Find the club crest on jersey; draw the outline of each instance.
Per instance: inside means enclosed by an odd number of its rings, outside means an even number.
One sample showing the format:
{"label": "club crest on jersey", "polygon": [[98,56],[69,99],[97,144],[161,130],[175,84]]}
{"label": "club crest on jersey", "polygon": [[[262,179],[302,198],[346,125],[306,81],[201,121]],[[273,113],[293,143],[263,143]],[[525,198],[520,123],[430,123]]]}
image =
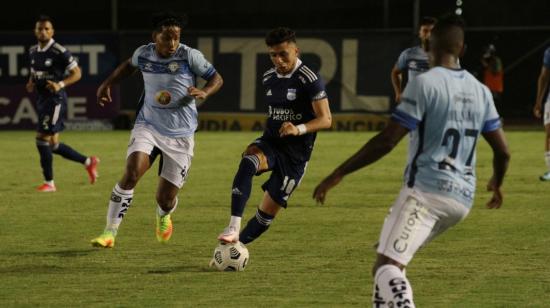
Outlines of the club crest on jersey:
{"label": "club crest on jersey", "polygon": [[50,66],[52,65],[52,59],[48,58],[45,60],[45,61],[44,65],[49,67]]}
{"label": "club crest on jersey", "polygon": [[168,69],[172,72],[174,73],[175,72],[179,69],[179,64],[176,62],[170,62],[168,65]]}
{"label": "club crest on jersey", "polygon": [[288,100],[292,101],[296,99],[296,89],[290,89],[289,87],[287,94],[287,96],[286,96]]}

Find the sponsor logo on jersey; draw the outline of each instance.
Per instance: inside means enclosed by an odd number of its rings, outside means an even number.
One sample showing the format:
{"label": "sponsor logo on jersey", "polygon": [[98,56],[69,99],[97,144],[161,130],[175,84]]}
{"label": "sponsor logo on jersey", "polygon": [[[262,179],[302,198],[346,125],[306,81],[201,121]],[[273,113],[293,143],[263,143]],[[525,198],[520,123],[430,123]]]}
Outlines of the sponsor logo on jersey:
{"label": "sponsor logo on jersey", "polygon": [[289,88],[287,94],[287,96],[286,96],[289,101],[292,101],[296,99],[296,89],[293,89]]}
{"label": "sponsor logo on jersey", "polygon": [[271,89],[269,89],[266,94],[266,96],[272,96],[272,92]]}
{"label": "sponsor logo on jersey", "polygon": [[179,66],[180,65],[176,62],[172,62],[168,64],[168,67],[170,71],[174,73],[175,72],[178,70]]}
{"label": "sponsor logo on jersey", "polygon": [[300,113],[295,113],[293,109],[285,108],[281,108],[273,107],[269,106],[269,115],[272,120],[279,121],[298,121],[302,119],[304,116]]}
{"label": "sponsor logo on jersey", "polygon": [[326,98],[327,96],[326,92],[323,90],[319,92],[313,97],[313,100],[320,100]]}

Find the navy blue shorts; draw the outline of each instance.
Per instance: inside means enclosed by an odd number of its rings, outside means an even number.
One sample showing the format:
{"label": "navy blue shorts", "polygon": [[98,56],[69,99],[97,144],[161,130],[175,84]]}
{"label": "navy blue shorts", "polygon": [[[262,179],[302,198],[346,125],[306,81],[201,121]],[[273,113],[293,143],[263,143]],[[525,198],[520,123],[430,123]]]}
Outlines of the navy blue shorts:
{"label": "navy blue shorts", "polygon": [[38,124],[37,131],[41,133],[50,134],[54,134],[63,131],[65,127],[62,119],[66,116],[66,98],[62,95],[57,95],[53,97],[43,98],[39,98],[37,104],[38,120]]}
{"label": "navy blue shorts", "polygon": [[292,161],[288,154],[278,150],[276,146],[270,142],[262,138],[258,138],[250,145],[254,145],[261,149],[265,156],[267,157],[268,167],[271,174],[268,180],[262,185],[262,189],[268,192],[271,198],[277,203],[285,208],[287,207],[287,200],[299,184],[304,175],[307,164],[307,161],[298,163]]}

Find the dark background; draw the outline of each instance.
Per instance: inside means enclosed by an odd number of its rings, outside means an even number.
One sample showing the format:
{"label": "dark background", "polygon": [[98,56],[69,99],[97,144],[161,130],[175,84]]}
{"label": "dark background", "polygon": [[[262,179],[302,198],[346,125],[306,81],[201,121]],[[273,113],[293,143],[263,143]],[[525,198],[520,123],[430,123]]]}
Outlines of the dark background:
{"label": "dark background", "polygon": [[[432,15],[437,16],[445,12],[452,11],[457,7],[457,0],[371,0],[357,1],[335,0],[298,1],[282,0],[273,1],[241,0],[230,1],[218,0],[184,1],[168,0],[164,1],[136,0],[95,0],[86,5],[81,1],[14,1],[9,4],[9,11],[4,4],[1,25],[2,31],[23,30],[32,30],[35,17],[41,13],[46,13],[55,19],[56,23],[68,30],[111,30],[114,25],[111,19],[111,7],[117,6],[116,30],[149,30],[151,12],[169,10],[187,14],[189,18],[189,28],[196,30],[232,30],[269,29],[282,24],[298,29],[382,29],[413,28],[416,3],[419,15]],[[550,26],[550,1],[538,0],[504,1],[462,0],[463,16],[471,28],[492,27],[529,27]]]}
{"label": "dark background", "polygon": [[[188,23],[184,33],[196,35],[203,33],[218,35],[228,35],[241,32],[263,34],[267,30],[280,25],[284,25],[296,29],[299,35],[329,34],[367,36],[385,34],[389,39],[410,35],[410,44],[415,44],[416,27],[419,16],[431,15],[436,17],[444,13],[456,11],[458,1],[468,27],[466,37],[467,51],[460,64],[474,74],[480,73],[480,57],[488,43],[494,43],[504,64],[505,76],[504,96],[499,111],[505,118],[522,120],[531,119],[531,109],[535,99],[536,83],[542,60],[544,49],[550,45],[550,1],[534,0],[509,1],[439,0],[376,0],[360,1],[330,0],[300,1],[292,0],[266,1],[248,0],[232,1],[210,0],[194,1],[96,0],[85,6],[82,2],[68,1],[22,1],[10,3],[10,10],[3,10],[0,32],[9,33],[19,33],[31,36],[36,17],[43,13],[53,17],[57,34],[81,32],[102,32],[115,33],[121,37],[121,42],[132,36],[146,39],[150,33],[152,13],[167,10],[187,15]],[[120,49],[122,59],[130,54],[136,46],[121,44]],[[126,93],[123,88],[122,96],[127,103],[140,93]],[[390,54],[392,62],[399,54]],[[388,66],[386,80],[390,83]],[[392,96],[391,89],[387,95]]]}

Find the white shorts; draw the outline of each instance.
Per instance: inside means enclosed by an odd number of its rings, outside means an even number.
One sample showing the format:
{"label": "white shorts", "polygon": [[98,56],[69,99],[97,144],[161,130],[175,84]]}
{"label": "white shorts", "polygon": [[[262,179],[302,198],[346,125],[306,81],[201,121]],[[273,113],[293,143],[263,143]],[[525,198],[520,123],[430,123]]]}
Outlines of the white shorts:
{"label": "white shorts", "polygon": [[164,136],[142,125],[138,125],[132,130],[127,152],[127,157],[134,152],[142,152],[151,155],[156,147],[161,153],[161,162],[159,168],[160,170],[159,175],[179,188],[183,186],[186,180],[191,164],[193,154],[194,142],[193,136],[176,138]]}
{"label": "white shorts", "polygon": [[469,208],[453,199],[434,194],[424,192],[413,189],[407,187],[403,187],[396,201],[390,209],[390,212],[384,222],[379,241],[377,252],[390,258],[404,265],[408,264],[418,249],[446,230],[459,222],[465,218],[469,212]]}
{"label": "white shorts", "polygon": [[543,122],[545,126],[549,124],[550,124],[550,100],[546,102],[544,105],[543,114]]}

